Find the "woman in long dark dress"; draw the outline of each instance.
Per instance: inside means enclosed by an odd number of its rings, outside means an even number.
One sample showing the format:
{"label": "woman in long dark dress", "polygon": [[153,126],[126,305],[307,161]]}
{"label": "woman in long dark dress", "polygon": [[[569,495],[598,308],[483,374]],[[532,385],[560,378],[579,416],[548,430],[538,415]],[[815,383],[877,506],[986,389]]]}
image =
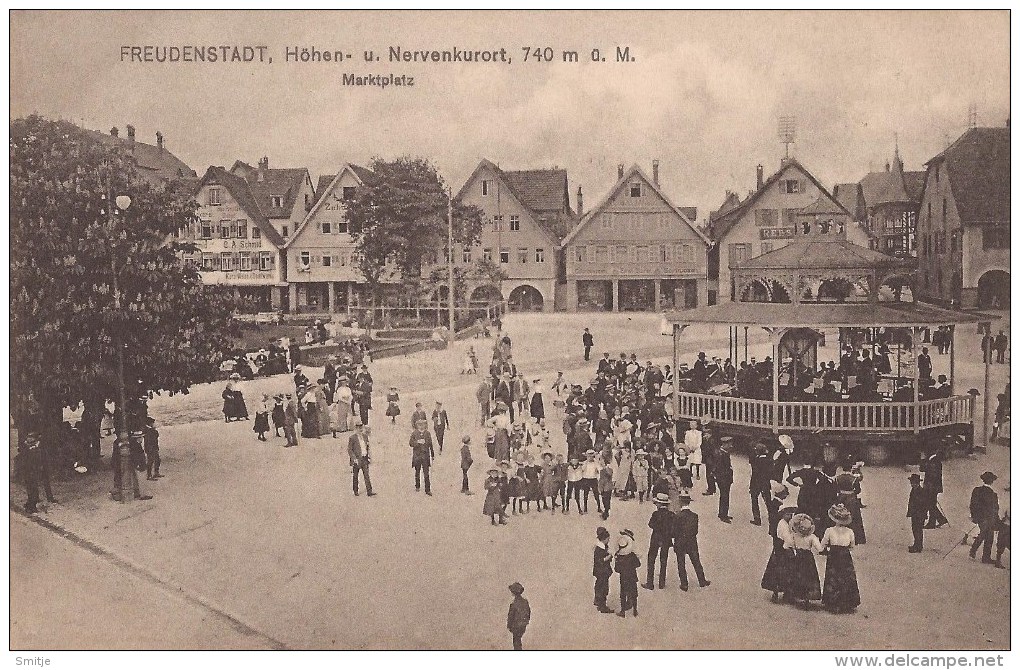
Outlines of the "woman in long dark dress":
{"label": "woman in long dark dress", "polygon": [[762,588],[772,592],[772,603],[780,602],[780,594],[785,594],[788,588],[790,564],[790,550],[786,549],[785,545],[792,542],[790,521],[798,509],[794,507],[779,507],[783,501],[778,498],[773,498],[768,502],[769,522],[769,532],[772,539],[772,550],[761,583]]}
{"label": "woman in long dark dress", "polygon": [[860,594],[852,554],[852,550],[855,544],[854,531],[849,527],[852,522],[852,514],[842,503],[830,507],[828,515],[835,525],[827,529],[820,543],[822,548],[827,551],[828,557],[826,563],[822,600],[826,609],[835,613],[845,613],[854,611],[860,604]]}
{"label": "woman in long dark dress", "polygon": [[790,522],[791,536],[783,547],[793,552],[789,560],[788,578],[786,595],[796,604],[803,608],[809,607],[809,602],[821,600],[821,589],[814,554],[822,551],[819,539],[814,534],[814,522],[808,514],[798,513],[793,516]]}

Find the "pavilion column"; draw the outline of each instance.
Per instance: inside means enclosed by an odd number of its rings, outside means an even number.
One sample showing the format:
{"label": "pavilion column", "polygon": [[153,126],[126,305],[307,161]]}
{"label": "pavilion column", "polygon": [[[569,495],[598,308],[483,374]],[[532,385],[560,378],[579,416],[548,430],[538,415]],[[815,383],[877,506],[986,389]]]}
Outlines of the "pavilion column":
{"label": "pavilion column", "polygon": [[335,283],[332,281],[327,281],[327,297],[329,305],[328,313],[336,313],[336,294]]}
{"label": "pavilion column", "polygon": [[353,300],[353,282],[347,282],[347,313],[350,314],[351,312]]}
{"label": "pavilion column", "polygon": [[619,280],[614,278],[612,281],[612,291],[613,307],[612,311],[616,312],[620,312],[620,303]]}
{"label": "pavilion column", "polygon": [[950,375],[949,379],[950,385],[950,396],[955,395],[955,325],[951,325],[949,330],[950,342]]}
{"label": "pavilion column", "polygon": [[770,331],[770,339],[772,340],[773,376],[773,433],[778,435],[780,422],[779,399],[780,358],[780,340],[785,330],[778,328]]}
{"label": "pavilion column", "polygon": [[989,338],[987,353],[982,343],[982,353],[984,361],[984,386],[983,409],[983,438],[982,445],[987,448],[990,436],[990,422],[989,418],[990,410],[990,394],[991,390],[990,383],[991,351],[991,322],[983,322],[980,325]]}
{"label": "pavilion column", "polygon": [[914,435],[919,434],[920,417],[919,415],[920,409],[919,405],[920,399],[919,391],[920,381],[918,360],[919,352],[919,340],[921,336],[921,331],[920,327],[912,327],[911,332],[912,336],[911,341],[913,358],[914,362],[913,369],[913,399],[912,426]]}
{"label": "pavilion column", "polygon": [[679,375],[678,371],[679,363],[679,347],[680,337],[684,326],[675,323],[673,326],[673,348],[672,352],[673,378],[673,420],[676,437],[679,438],[679,431],[676,427],[679,421]]}
{"label": "pavilion column", "polygon": [[660,279],[657,278],[653,280],[654,290],[654,311],[658,312],[660,310],[661,302],[661,284]]}

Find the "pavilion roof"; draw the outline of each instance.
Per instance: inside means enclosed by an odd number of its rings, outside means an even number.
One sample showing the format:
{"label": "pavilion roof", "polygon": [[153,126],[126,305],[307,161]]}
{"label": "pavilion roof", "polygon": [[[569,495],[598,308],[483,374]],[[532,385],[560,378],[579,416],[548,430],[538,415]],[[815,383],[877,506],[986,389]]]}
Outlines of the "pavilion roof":
{"label": "pavilion roof", "polygon": [[994,315],[949,310],[925,303],[886,302],[872,303],[836,303],[808,304],[732,302],[667,313],[666,317],[669,322],[682,325],[703,324],[717,324],[774,327],[897,327],[950,325],[991,321],[1000,318]]}
{"label": "pavilion roof", "polygon": [[809,269],[816,270],[839,269],[892,269],[909,266],[908,262],[855,244],[841,236],[833,234],[820,234],[796,237],[787,245],[732,266],[740,270],[750,269],[761,270]]}

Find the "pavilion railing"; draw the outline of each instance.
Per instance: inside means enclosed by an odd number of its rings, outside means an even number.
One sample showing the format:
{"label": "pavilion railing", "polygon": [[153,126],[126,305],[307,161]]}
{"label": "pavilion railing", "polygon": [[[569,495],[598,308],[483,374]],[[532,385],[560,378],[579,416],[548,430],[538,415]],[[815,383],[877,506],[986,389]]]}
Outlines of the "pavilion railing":
{"label": "pavilion railing", "polygon": [[679,419],[692,419],[708,415],[714,421],[724,424],[763,428],[840,431],[911,431],[971,422],[973,417],[973,399],[968,395],[921,401],[916,404],[909,402],[854,403],[848,402],[795,402],[762,400],[680,392],[679,398]]}

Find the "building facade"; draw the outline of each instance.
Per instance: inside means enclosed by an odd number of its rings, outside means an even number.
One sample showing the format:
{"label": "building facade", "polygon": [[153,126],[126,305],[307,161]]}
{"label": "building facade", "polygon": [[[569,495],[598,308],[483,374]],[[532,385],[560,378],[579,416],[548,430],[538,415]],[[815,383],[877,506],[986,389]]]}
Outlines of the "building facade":
{"label": "building facade", "polygon": [[574,311],[667,310],[689,308],[707,304],[708,296],[707,252],[710,240],[696,228],[690,217],[694,212],[675,207],[659,188],[657,160],[650,179],[636,164],[625,172],[622,165],[618,168],[618,180],[603,201],[585,215],[563,242],[566,310]]}
{"label": "building facade", "polygon": [[[897,147],[891,164],[886,162],[885,171],[868,173],[859,183],[865,216],[863,222],[870,238],[871,248],[897,257],[911,257],[916,255],[916,224],[920,193],[925,173],[905,171]],[[837,199],[842,200],[837,188]]]}
{"label": "building facade", "polygon": [[710,252],[713,292],[711,302],[739,301],[742,296],[736,296],[730,270],[732,266],[785,246],[797,235],[799,226],[823,224],[844,231],[848,240],[862,246],[869,246],[868,237],[861,228],[853,223],[853,217],[816,178],[796,160],[784,159],[779,170],[765,180],[762,165],[757,167],[757,188],[738,204],[732,202],[731,194],[726,195],[728,205],[710,215],[709,231],[714,244]]}
{"label": "building facade", "polygon": [[198,203],[197,222],[182,234],[186,240],[194,243],[199,251],[188,259],[198,265],[203,283],[233,286],[238,292],[252,301],[254,311],[287,310],[288,306],[285,288],[286,268],[281,252],[284,240],[262,212],[246,180],[221,167],[210,166],[198,184],[195,198]]}
{"label": "building facade", "polygon": [[313,204],[316,196],[310,173],[307,168],[269,168],[269,157],[262,157],[257,168],[241,161],[236,161],[229,172],[246,180],[255,199],[264,215],[282,239],[288,240],[305,219]]}
{"label": "building facade", "polygon": [[351,236],[346,214],[346,202],[352,199],[372,172],[366,168],[346,163],[335,174],[319,176],[314,205],[286,242],[287,274],[292,312],[345,312],[361,302],[364,280],[355,263],[355,242]]}
{"label": "building facade", "polygon": [[[506,300],[510,309],[516,311],[553,311],[557,303],[557,253],[561,240],[569,231],[576,220],[569,202],[567,171],[557,168],[551,169],[514,171],[504,170],[484,158],[456,195],[456,199],[464,204],[478,206],[483,212],[483,227],[478,244],[472,246],[454,245],[454,264],[460,266],[476,265],[479,260],[489,261],[499,266],[507,277],[498,286],[482,281],[473,282],[468,291],[469,302],[475,306],[490,302]],[[441,253],[440,262],[445,261],[445,253]]]}
{"label": "building facade", "polygon": [[999,128],[971,128],[944,151],[928,161],[920,199],[917,234],[919,294],[923,300],[964,307],[1008,308],[1010,300],[1009,273],[1010,259],[1010,130],[1008,126]]}

